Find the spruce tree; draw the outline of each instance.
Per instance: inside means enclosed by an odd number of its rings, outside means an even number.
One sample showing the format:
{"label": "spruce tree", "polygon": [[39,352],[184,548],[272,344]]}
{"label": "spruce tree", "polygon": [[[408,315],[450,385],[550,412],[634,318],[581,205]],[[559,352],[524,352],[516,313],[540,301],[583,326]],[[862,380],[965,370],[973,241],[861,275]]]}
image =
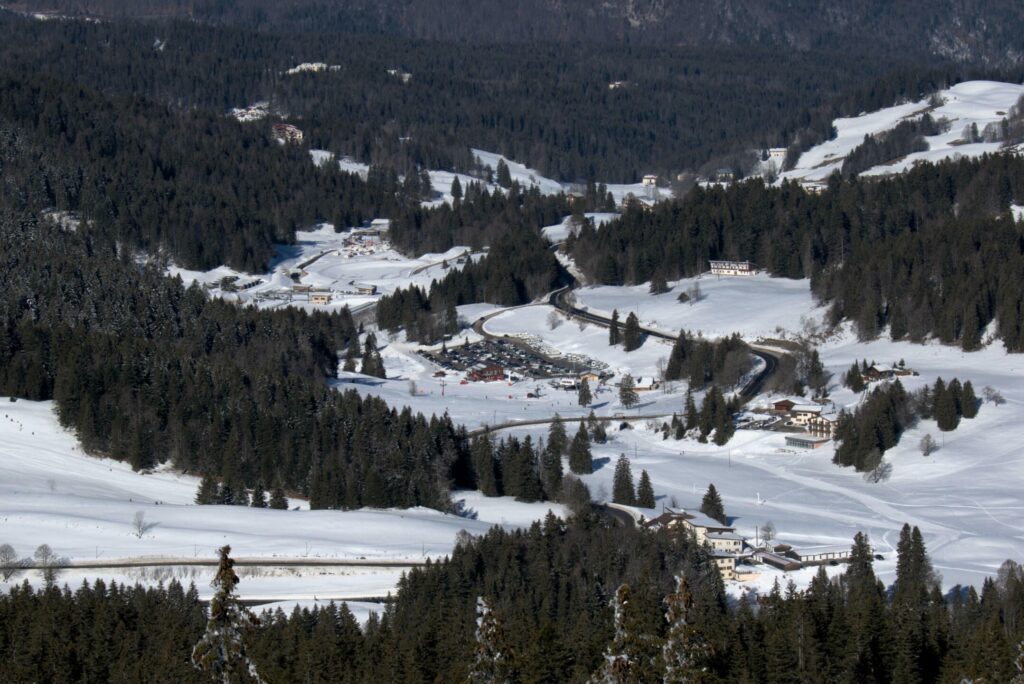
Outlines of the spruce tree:
{"label": "spruce tree", "polygon": [[621,329],[620,331],[619,315],[617,309],[613,311],[609,327],[609,345],[612,346],[618,345],[622,340]]}
{"label": "spruce tree", "polygon": [[936,382],[933,390],[934,416],[939,429],[943,431],[951,431],[956,429],[959,421],[956,405],[956,400],[952,392],[950,392],[940,376]]}
{"label": "spruce tree", "polygon": [[505,633],[502,621],[495,613],[489,602],[484,597],[477,597],[477,625],[475,636],[474,657],[468,678],[469,684],[501,684],[510,683],[517,680],[513,665],[515,657]]}
{"label": "spruce tree", "polygon": [[454,176],[450,189],[450,193],[454,200],[461,200],[463,196],[463,191],[458,176]]}
{"label": "spruce tree", "polygon": [[236,682],[263,682],[255,665],[248,656],[245,642],[249,633],[258,626],[259,622],[240,602],[235,592],[239,579],[233,570],[234,562],[230,557],[230,545],[220,548],[220,563],[212,585],[217,589],[209,604],[209,618],[205,632],[193,648],[191,659],[193,666],[212,678],[228,684]]}
{"label": "spruce tree", "polygon": [[698,426],[699,416],[691,389],[688,388],[687,391],[684,409],[685,411],[685,429],[688,431]]}
{"label": "spruce tree", "polygon": [[964,382],[961,395],[961,404],[962,416],[967,419],[971,419],[977,416],[979,403],[972,384],[970,380]]}
{"label": "spruce tree", "polygon": [[727,518],[722,500],[713,483],[711,483],[705,493],[699,510],[705,515],[723,524],[727,524]]}
{"label": "spruce tree", "polygon": [[652,642],[650,635],[643,633],[643,625],[639,617],[639,609],[631,594],[630,587],[626,584],[622,584],[618,588],[611,602],[614,620],[614,633],[612,641],[607,647],[600,667],[589,680],[595,684],[637,684],[658,679],[650,657],[650,647]]}
{"label": "spruce tree", "polygon": [[549,500],[556,500],[561,490],[564,472],[562,462],[562,450],[557,450],[549,444],[541,453],[541,479],[545,494],[545,498]]}
{"label": "spruce tree", "polygon": [[630,409],[638,403],[639,399],[638,395],[635,389],[635,385],[633,377],[629,374],[625,374],[620,382],[619,395],[619,400],[623,407]]}
{"label": "spruce tree", "polygon": [[218,481],[210,475],[204,475],[200,482],[195,499],[195,504],[206,505],[220,503],[220,495]]}
{"label": "spruce tree", "polygon": [[[493,497],[502,495],[498,472],[498,464],[495,458],[493,444],[488,435],[475,438],[471,445],[471,458],[477,489],[486,496]],[[549,439],[548,448],[552,447]]]}
{"label": "spruce tree", "polygon": [[644,469],[641,473],[640,479],[637,487],[636,504],[637,506],[650,509],[656,506],[656,499],[655,494],[648,472]]}
{"label": "spruce tree", "polygon": [[592,401],[592,395],[590,390],[589,383],[585,378],[580,383],[578,393],[578,405],[586,407],[590,405]]}
{"label": "spruce tree", "polygon": [[625,352],[630,352],[640,348],[642,344],[642,338],[638,318],[634,312],[630,312],[626,319],[622,338]]}
{"label": "spruce tree", "polygon": [[589,474],[593,473],[593,465],[590,447],[590,442],[585,425],[581,423],[574,438],[570,447],[569,458],[569,465],[570,469],[573,473],[578,475]]}
{"label": "spruce tree", "polygon": [[629,459],[621,453],[614,470],[612,499],[614,503],[625,505],[636,505],[636,497],[630,463]]}
{"label": "spruce tree", "polygon": [[262,481],[258,481],[252,492],[251,499],[251,506],[257,508],[266,508],[268,504],[265,490]]}
{"label": "spruce tree", "polygon": [[685,575],[681,574],[677,577],[677,591],[665,598],[667,609],[665,616],[669,629],[662,651],[664,670],[664,684],[696,684],[705,680],[711,652],[707,642],[695,627],[689,616],[693,608],[693,597],[689,591]]}
{"label": "spruce tree", "polygon": [[281,485],[276,485],[273,489],[269,501],[269,508],[277,510],[287,510],[288,506],[288,500]]}
{"label": "spruce tree", "polygon": [[496,179],[499,186],[506,189],[511,188],[512,184],[512,180],[509,167],[508,166],[504,159],[499,159],[496,171]]}

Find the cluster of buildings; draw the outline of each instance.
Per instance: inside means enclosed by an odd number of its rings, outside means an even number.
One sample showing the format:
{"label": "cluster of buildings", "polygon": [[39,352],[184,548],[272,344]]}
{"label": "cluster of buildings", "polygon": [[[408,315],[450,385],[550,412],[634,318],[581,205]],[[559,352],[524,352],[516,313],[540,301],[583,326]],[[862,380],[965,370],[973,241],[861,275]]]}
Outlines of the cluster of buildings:
{"label": "cluster of buildings", "polygon": [[283,144],[302,144],[304,136],[302,131],[294,125],[282,123],[273,124],[272,133],[274,139]]}
{"label": "cluster of buildings", "polygon": [[285,71],[285,75],[294,75],[302,73],[316,73],[326,71],[340,71],[341,65],[330,65],[320,62],[307,63],[300,64]]}
{"label": "cluster of buildings", "polygon": [[258,121],[270,115],[270,103],[264,101],[255,103],[247,107],[241,108],[233,108],[230,114],[237,120],[242,123],[248,123]]}
{"label": "cluster of buildings", "polygon": [[754,580],[761,574],[757,566],[766,565],[779,570],[790,571],[810,566],[849,562],[851,546],[823,546],[798,549],[786,544],[751,544],[749,539],[737,533],[735,527],[725,524],[701,514],[679,510],[666,509],[661,515],[643,524],[649,528],[681,528],[692,535],[698,543],[704,545],[719,570],[724,580],[741,582]]}
{"label": "cluster of buildings", "polygon": [[840,412],[834,404],[809,403],[804,398],[785,398],[773,402],[770,409],[772,414],[786,420],[786,425],[802,429],[802,433],[787,434],[786,439],[787,446],[808,449],[822,448],[835,438]]}

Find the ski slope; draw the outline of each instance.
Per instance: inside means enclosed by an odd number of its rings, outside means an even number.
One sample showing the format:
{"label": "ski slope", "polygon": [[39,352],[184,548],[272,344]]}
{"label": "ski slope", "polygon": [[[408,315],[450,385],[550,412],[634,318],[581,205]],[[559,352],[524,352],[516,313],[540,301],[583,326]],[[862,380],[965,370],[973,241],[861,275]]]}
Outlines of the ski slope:
{"label": "ski slope", "polygon": [[899,160],[869,169],[863,175],[882,175],[903,172],[919,161],[935,161],[958,156],[975,157],[998,151],[1002,144],[997,142],[964,143],[963,135],[965,128],[975,123],[981,133],[987,124],[1000,122],[1024,93],[1024,85],[987,81],[968,81],[938,92],[943,104],[933,108],[928,99],[910,103],[905,103],[855,117],[835,119],[834,123],[837,133],[836,137],[812,148],[802,154],[794,168],[781,174],[779,180],[822,181],[841,168],[843,161],[850,152],[862,143],[866,135],[874,135],[892,129],[902,121],[916,119],[928,113],[937,121],[946,118],[951,126],[945,133],[925,138],[929,145],[928,150],[911,154]]}

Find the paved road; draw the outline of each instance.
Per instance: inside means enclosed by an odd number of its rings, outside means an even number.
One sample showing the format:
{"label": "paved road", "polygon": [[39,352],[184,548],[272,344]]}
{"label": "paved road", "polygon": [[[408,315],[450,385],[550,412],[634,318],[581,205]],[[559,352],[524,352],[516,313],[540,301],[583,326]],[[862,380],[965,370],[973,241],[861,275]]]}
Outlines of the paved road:
{"label": "paved road", "polygon": [[[427,561],[404,560],[336,559],[302,558],[251,558],[234,560],[237,567],[343,567],[366,568],[407,568],[425,566]],[[204,567],[217,567],[220,560],[212,558],[179,558],[153,560],[141,559],[73,561],[68,561],[53,565],[57,569],[63,570],[74,569],[107,569],[193,566]],[[20,570],[27,571],[38,568],[16,566]],[[0,566],[1,571],[7,566]]]}
{"label": "paved road", "polygon": [[636,527],[636,520],[628,513],[622,510],[604,505],[594,504],[595,510],[614,524],[626,527]]}
{"label": "paved road", "polygon": [[[768,378],[777,370],[780,353],[760,347],[750,346],[751,353],[764,361],[765,367],[761,372],[750,380],[739,392],[741,399],[748,400],[759,394]],[[571,291],[571,287],[566,287],[549,294],[548,303],[562,311],[569,316],[591,322],[604,327],[609,327],[612,319],[570,305],[567,300],[567,296]],[[640,327],[641,332],[653,337],[671,341],[675,341],[678,337],[678,333],[672,334],[648,328]]]}

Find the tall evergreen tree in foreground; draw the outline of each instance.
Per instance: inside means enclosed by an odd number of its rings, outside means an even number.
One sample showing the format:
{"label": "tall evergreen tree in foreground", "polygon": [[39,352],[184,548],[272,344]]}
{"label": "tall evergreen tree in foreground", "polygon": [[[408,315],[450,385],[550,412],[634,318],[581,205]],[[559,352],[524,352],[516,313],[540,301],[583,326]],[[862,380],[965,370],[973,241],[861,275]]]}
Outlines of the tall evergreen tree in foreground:
{"label": "tall evergreen tree in foreground", "polygon": [[648,472],[644,469],[641,474],[637,489],[636,505],[645,508],[654,508],[656,505],[656,499],[652,484]]}
{"label": "tall evergreen tree in foreground", "polygon": [[629,459],[623,454],[621,454],[616,464],[613,481],[613,502],[615,503],[632,506],[637,504],[630,463]]}
{"label": "tall evergreen tree in foreground", "polygon": [[609,345],[612,346],[618,345],[622,341],[622,337],[619,320],[619,315],[617,309],[613,310],[609,328]]}
{"label": "tall evergreen tree in foreground", "polygon": [[592,456],[590,448],[590,441],[587,430],[582,421],[570,447],[569,458],[569,462],[570,470],[576,475],[589,474],[593,473],[593,467]]}
{"label": "tall evergreen tree in foreground", "polygon": [[630,352],[640,348],[642,341],[642,335],[639,324],[638,318],[634,312],[630,312],[626,319],[622,338],[625,351]]}
{"label": "tall evergreen tree in foreground", "polygon": [[625,374],[620,382],[619,395],[620,403],[627,409],[631,408],[637,404],[639,400],[635,387],[635,382],[631,374]]}
{"label": "tall evergreen tree in foreground", "polygon": [[505,636],[501,619],[496,615],[487,599],[478,596],[477,603],[477,626],[475,636],[475,656],[468,678],[469,684],[506,684],[517,680],[513,665],[513,654]]}
{"label": "tall evergreen tree in foreground", "polygon": [[666,598],[667,610],[665,616],[669,629],[662,652],[664,667],[664,684],[694,684],[705,681],[707,670],[707,661],[711,654],[705,639],[700,634],[688,616],[693,608],[693,597],[688,588],[686,577],[682,574],[677,577],[677,591]]}
{"label": "tall evergreen tree in foreground", "polygon": [[700,511],[705,515],[723,524],[727,524],[727,518],[722,500],[713,483],[709,486],[702,500]]}
{"label": "tall evergreen tree in foreground", "polygon": [[578,392],[578,404],[585,407],[590,405],[592,401],[592,396],[588,381],[584,378],[580,384]]}
{"label": "tall evergreen tree in foreground", "polygon": [[247,654],[245,641],[248,632],[258,626],[258,621],[240,602],[235,592],[239,579],[233,570],[234,562],[230,557],[230,546],[224,546],[219,550],[220,560],[217,573],[212,583],[217,590],[211,600],[209,608],[210,615],[205,632],[194,648],[191,657],[194,667],[208,674],[213,681],[219,681],[225,684],[234,684],[238,682],[263,682],[254,664]]}

